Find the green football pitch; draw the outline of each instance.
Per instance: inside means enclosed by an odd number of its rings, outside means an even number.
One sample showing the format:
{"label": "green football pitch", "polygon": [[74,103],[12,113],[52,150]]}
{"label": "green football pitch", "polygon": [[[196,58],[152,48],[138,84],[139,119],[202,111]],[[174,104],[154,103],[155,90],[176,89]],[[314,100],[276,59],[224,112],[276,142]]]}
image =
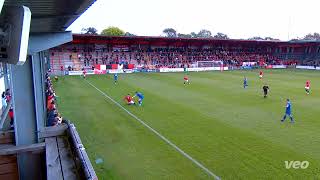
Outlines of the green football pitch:
{"label": "green football pitch", "polygon": [[[184,73],[149,73],[119,74],[119,84],[113,84],[113,75],[106,75],[88,76],[86,81],[78,76],[60,77],[59,81],[54,84],[58,99],[59,112],[67,119],[71,120],[75,124],[97,174],[100,179],[209,179],[213,177],[196,163],[197,162],[222,179],[298,179],[320,179],[320,72],[313,71],[283,70],[264,70],[264,80],[259,80],[258,75],[259,70],[252,71],[196,72],[189,73],[190,85],[183,86],[183,79]],[[142,106],[127,106],[122,98],[129,93],[133,95],[135,91],[141,91],[145,97]],[[295,123],[291,124],[288,118],[284,123],[279,122],[284,114],[287,97],[291,100]],[[309,166],[304,169],[286,168],[285,161],[309,161]],[[304,89],[306,80],[311,80],[311,95],[306,95]],[[262,87],[266,83],[270,88],[269,97],[263,98]],[[136,119],[141,120],[159,133],[158,136]],[[248,78],[248,89],[243,88],[243,76]],[[159,137],[160,134],[173,144],[169,144]],[[110,96],[118,105],[104,95]],[[185,153],[178,152],[174,145]],[[187,159],[186,154],[194,160]]]}

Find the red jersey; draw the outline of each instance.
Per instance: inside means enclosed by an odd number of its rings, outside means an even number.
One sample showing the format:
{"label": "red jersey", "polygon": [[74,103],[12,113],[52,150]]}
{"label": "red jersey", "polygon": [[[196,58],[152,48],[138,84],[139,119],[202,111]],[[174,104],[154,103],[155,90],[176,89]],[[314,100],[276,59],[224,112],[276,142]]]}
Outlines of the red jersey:
{"label": "red jersey", "polygon": [[262,75],[263,75],[263,72],[261,70],[259,74]]}
{"label": "red jersey", "polygon": [[11,96],[10,95],[6,95],[6,101],[9,102],[10,102],[11,98]]}
{"label": "red jersey", "polygon": [[48,97],[47,95],[47,100],[50,100],[54,98],[54,96],[53,95],[49,95]]}
{"label": "red jersey", "polygon": [[184,80],[188,80],[188,77],[186,76],[184,76]]}
{"label": "red jersey", "polygon": [[52,99],[51,99],[47,101],[47,109],[50,110],[48,109],[52,108],[51,101],[52,103]]}
{"label": "red jersey", "polygon": [[310,87],[310,81],[306,81],[306,87]]}
{"label": "red jersey", "polygon": [[14,116],[13,110],[12,112],[11,109],[8,113],[9,117],[12,119]]}
{"label": "red jersey", "polygon": [[86,70],[84,70],[83,72],[84,76],[86,74]]}
{"label": "red jersey", "polygon": [[128,95],[128,96],[125,97],[125,99],[128,103],[132,101],[132,97]]}

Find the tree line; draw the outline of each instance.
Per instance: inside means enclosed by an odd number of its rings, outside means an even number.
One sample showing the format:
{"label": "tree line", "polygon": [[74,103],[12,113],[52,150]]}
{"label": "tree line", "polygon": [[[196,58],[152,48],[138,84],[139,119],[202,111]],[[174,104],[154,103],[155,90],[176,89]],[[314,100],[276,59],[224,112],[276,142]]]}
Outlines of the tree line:
{"label": "tree line", "polygon": [[297,37],[298,38],[291,39],[291,41],[320,41],[320,34],[315,32],[315,33],[312,34],[310,33],[301,38]]}
{"label": "tree line", "polygon": [[[230,39],[227,34],[226,34],[219,32],[217,34],[213,35],[210,30],[203,29],[198,32],[199,33],[193,32],[192,32],[188,34],[179,33],[173,28],[165,28],[162,32],[165,37],[174,38],[204,38],[221,39],[225,40]],[[109,36],[138,36],[136,35],[125,31],[117,27],[111,26],[101,31],[100,35]],[[298,37],[290,40],[291,41],[320,41],[320,34],[318,33],[314,33],[312,34],[310,33],[301,38]],[[96,28],[92,27],[87,27],[89,28],[83,28],[81,32],[83,34],[99,35],[98,31]],[[267,40],[278,41],[280,40],[275,38],[269,37],[265,37],[253,36],[253,37],[246,39],[249,40]]]}
{"label": "tree line", "polygon": [[229,38],[226,34],[219,32],[217,34],[213,35],[211,32],[211,31],[204,29],[200,30],[198,33],[194,32],[187,34],[178,33],[175,29],[171,28],[167,28],[163,30],[163,34],[167,37],[180,38],[206,38],[223,39],[229,39]]}
{"label": "tree line", "polygon": [[[119,28],[117,27],[111,26],[101,31],[100,35],[109,36],[135,36],[137,35],[127,32],[126,32]],[[81,31],[82,34],[99,35],[97,29],[93,27],[89,27],[87,28],[83,28]]]}

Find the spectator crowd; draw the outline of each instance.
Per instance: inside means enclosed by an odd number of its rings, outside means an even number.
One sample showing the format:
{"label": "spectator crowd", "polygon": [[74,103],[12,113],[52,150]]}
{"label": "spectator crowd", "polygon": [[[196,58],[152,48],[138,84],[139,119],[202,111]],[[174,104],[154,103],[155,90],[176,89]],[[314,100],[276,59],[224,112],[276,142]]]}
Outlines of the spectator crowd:
{"label": "spectator crowd", "polygon": [[242,66],[243,62],[258,62],[259,64],[278,65],[290,65],[297,64],[298,61],[285,59],[284,61],[283,58],[276,56],[266,50],[246,49],[231,47],[227,48],[219,47],[205,47],[201,48],[189,47],[143,47],[130,47],[122,48],[106,47],[100,48],[93,45],[79,45],[74,47],[71,45],[66,45],[65,50],[51,49],[51,56],[53,59],[60,53],[59,57],[63,57],[67,59],[68,63],[58,65],[56,69],[60,70],[61,69],[66,68],[69,70],[76,70],[72,64],[73,63],[78,62],[81,66],[80,70],[83,68],[91,69],[94,65],[101,64],[109,65],[112,64],[135,64],[135,66],[153,67],[157,68],[164,67],[174,68],[187,66],[189,67],[195,64],[199,61],[222,61],[225,66]]}
{"label": "spectator crowd", "polygon": [[[63,120],[57,109],[56,103],[56,99],[57,97],[53,88],[52,82],[50,77],[48,72],[47,74],[46,72],[46,83],[45,81],[46,89],[46,98],[47,102],[46,103],[48,120],[47,122],[47,126],[54,126],[62,123],[62,119]],[[56,80],[58,80],[57,78]]]}
{"label": "spectator crowd", "polygon": [[[10,129],[13,129],[14,127],[14,117],[13,108],[10,104],[10,102],[12,98],[11,94],[10,89],[6,89],[3,93],[2,91],[2,113],[5,113],[7,108],[9,108],[8,114],[7,114],[9,118],[10,122]],[[9,106],[11,107],[8,107]]]}

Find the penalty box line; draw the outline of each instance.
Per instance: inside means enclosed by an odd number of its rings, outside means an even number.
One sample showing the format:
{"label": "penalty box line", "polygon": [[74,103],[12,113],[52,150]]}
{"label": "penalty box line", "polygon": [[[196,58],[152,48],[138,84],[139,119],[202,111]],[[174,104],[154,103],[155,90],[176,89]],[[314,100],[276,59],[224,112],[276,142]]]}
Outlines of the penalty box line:
{"label": "penalty box line", "polygon": [[143,121],[139,118],[133,114],[124,107],[109,96],[105,93],[99,89],[97,87],[87,80],[85,80],[85,81],[99,92],[105,97],[111,101],[119,107],[126,112],[132,117],[140,123],[147,128],[161,139],[167,143],[168,144],[185,157],[191,161],[200,168],[204,171],[209,175],[213,177],[217,180],[220,180],[220,178],[207,168],[199,162],[185,152],[176,145],[169,140],[157,131]]}

